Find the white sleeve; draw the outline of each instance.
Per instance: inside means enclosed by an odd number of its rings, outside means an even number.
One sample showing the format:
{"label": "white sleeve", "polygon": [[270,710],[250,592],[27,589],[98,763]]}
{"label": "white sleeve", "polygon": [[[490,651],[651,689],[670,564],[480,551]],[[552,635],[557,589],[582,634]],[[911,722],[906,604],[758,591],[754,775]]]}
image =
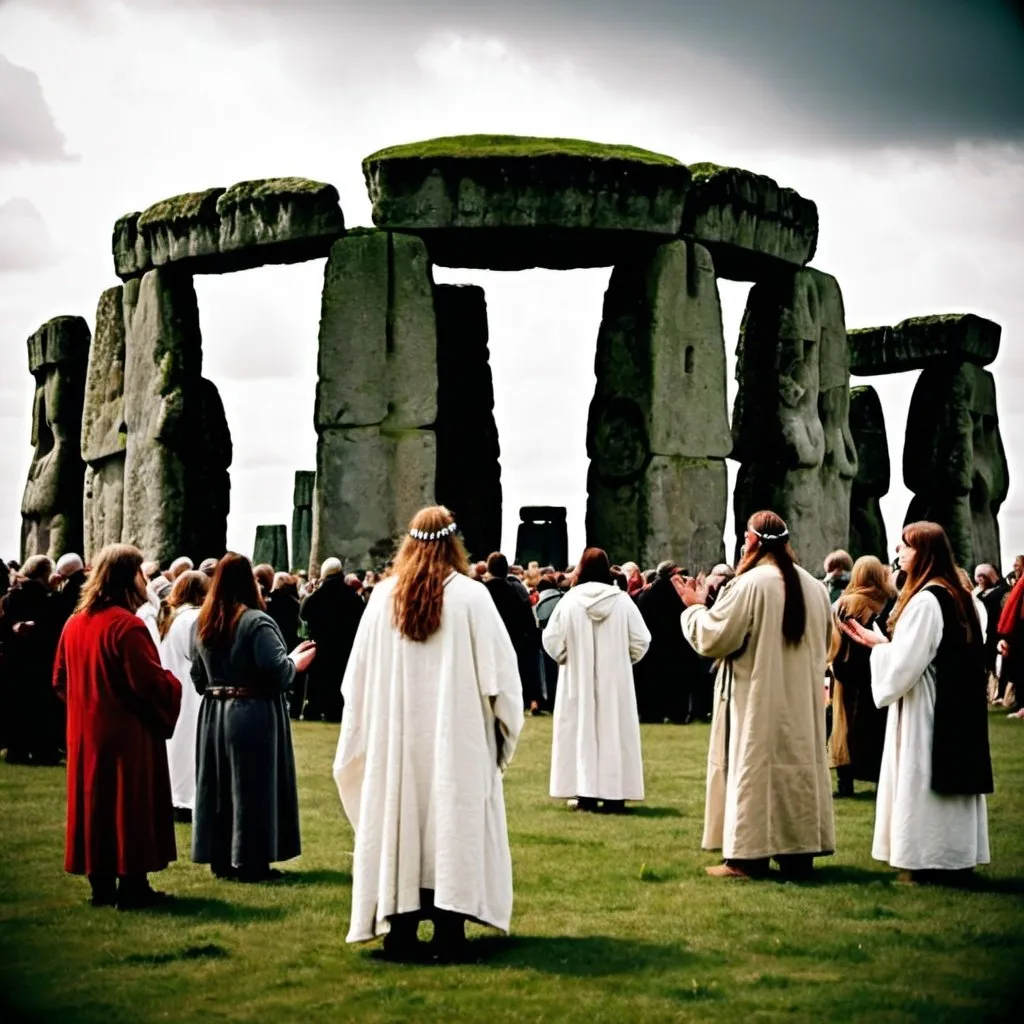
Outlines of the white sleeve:
{"label": "white sleeve", "polygon": [[567,658],[567,646],[565,628],[563,621],[563,613],[567,596],[559,600],[549,619],[546,627],[541,634],[542,643],[549,656],[559,665],[565,665]]}
{"label": "white sleeve", "polygon": [[624,596],[628,605],[627,616],[630,661],[635,664],[643,658],[649,648],[651,640],[651,635],[639,609],[631,597]]}
{"label": "white sleeve", "polygon": [[937,599],[923,590],[911,599],[900,617],[890,643],[877,645],[872,649],[870,658],[873,700],[879,708],[893,704],[911,690],[920,680],[935,657],[942,637],[943,623],[941,608]]}
{"label": "white sleeve", "polygon": [[717,659],[727,657],[741,648],[752,626],[752,618],[748,596],[749,584],[738,578],[722,586],[714,605],[709,609],[702,605],[693,605],[682,611],[681,626],[684,636],[698,654]]}

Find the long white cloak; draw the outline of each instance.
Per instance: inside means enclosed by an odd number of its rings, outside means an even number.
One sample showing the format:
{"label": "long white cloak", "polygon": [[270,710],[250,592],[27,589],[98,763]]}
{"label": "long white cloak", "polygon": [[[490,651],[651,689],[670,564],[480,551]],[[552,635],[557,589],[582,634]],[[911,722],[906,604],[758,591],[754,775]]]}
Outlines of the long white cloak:
{"label": "long white cloak", "polygon": [[194,627],[200,611],[198,607],[184,606],[176,612],[166,635],[159,643],[160,663],[182,683],[181,710],[172,736],[167,743],[173,807],[194,809],[196,782],[196,740],[198,720],[202,699],[191,682],[191,672]]}
{"label": "long white cloak", "polygon": [[347,942],[365,941],[388,930],[387,917],[420,909],[420,889],[433,889],[435,906],[508,931],[513,900],[511,859],[495,727],[496,719],[504,736],[502,765],[510,760],[523,724],[523,697],[515,651],[487,589],[455,572],[446,581],[441,627],[426,642],[416,643],[401,636],[392,623],[394,579],[382,581],[374,589],[358,629],[342,685],[345,709],[333,772],[343,807],[355,831],[351,921]]}
{"label": "long white cloak", "polygon": [[556,606],[543,633],[542,642],[549,655],[561,666],[554,710],[550,795],[557,798],[586,797],[607,800],[643,800],[644,786],[639,720],[631,665],[644,656],[652,638],[634,601],[617,587],[595,582],[574,586]]}
{"label": "long white cloak", "polygon": [[876,815],[872,857],[904,870],[967,869],[990,861],[986,802],[984,795],[966,796],[939,795],[931,790],[931,771],[936,682],[935,660],[944,627],[939,601],[925,590],[911,598],[900,617],[891,643],[875,646],[871,653],[872,694],[877,707],[890,706],[876,801]]}

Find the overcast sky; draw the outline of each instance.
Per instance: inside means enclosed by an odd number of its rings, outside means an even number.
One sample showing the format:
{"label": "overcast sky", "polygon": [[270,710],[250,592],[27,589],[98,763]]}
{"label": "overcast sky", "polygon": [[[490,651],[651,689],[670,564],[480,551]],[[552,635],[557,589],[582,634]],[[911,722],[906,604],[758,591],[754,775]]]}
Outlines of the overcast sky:
{"label": "overcast sky", "polygon": [[[818,202],[822,232],[813,264],[839,278],[851,327],[881,324],[931,312],[972,311],[1003,324],[1002,352],[993,367],[1013,485],[1002,515],[1004,563],[1024,547],[1024,414],[1013,401],[1024,382],[1024,257],[1024,30],[1009,3],[947,0],[782,0],[478,3],[197,0],[0,0],[0,555],[17,555],[20,500],[28,464],[32,385],[24,340],[39,324],[57,314],[81,314],[92,324],[99,293],[116,282],[109,251],[115,218],[170,195],[255,177],[301,175],[335,183],[349,226],[371,222],[359,161],[380,146],[471,131],[570,136],[638,145],[691,161],[713,160],[766,173]],[[290,522],[291,473],[316,463],[312,413],[322,261],[198,279],[205,371],[223,395],[235,443],[229,544],[248,554],[257,523]],[[487,290],[505,497],[505,547],[513,547],[518,506],[528,503],[566,504],[570,510],[570,547],[582,546],[586,464],[584,442],[594,346],[608,270],[503,274],[437,269],[437,280],[479,282]],[[900,475],[902,435],[914,375],[873,379],[886,409],[895,480],[883,507],[894,540],[909,499]],[[748,287],[721,283],[729,364]]]}

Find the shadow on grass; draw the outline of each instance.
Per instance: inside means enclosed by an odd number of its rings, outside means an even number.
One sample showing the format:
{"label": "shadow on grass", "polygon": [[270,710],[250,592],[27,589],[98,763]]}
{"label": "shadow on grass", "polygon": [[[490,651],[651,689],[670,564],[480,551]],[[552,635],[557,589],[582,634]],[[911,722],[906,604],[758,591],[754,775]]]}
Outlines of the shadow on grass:
{"label": "shadow on grass", "polygon": [[280,886],[325,885],[350,886],[352,881],[351,871],[325,868],[302,871],[285,870],[281,879],[274,883],[275,887]]}
{"label": "shadow on grass", "polygon": [[189,946],[179,950],[169,952],[142,954],[131,954],[122,958],[121,962],[125,964],[147,966],[158,966],[179,961],[211,959],[222,959],[230,956],[230,952],[225,947],[211,943],[197,946]]}
{"label": "shadow on grass", "polygon": [[[875,870],[849,865],[829,864],[819,861],[810,878],[797,884],[815,885],[834,884],[853,884],[862,885],[872,883],[894,884],[897,876],[891,871],[883,869]],[[778,880],[786,881],[779,873]]]}
{"label": "shadow on grass", "polygon": [[578,977],[597,977],[640,972],[658,973],[685,965],[694,966],[704,958],[688,950],[680,943],[662,944],[604,936],[504,936],[486,935],[471,941],[472,958],[488,966],[531,969],[542,973]]}
{"label": "shadow on grass", "polygon": [[259,921],[277,920],[285,917],[285,911],[279,907],[255,907],[241,903],[214,898],[180,895],[176,894],[171,902],[151,908],[129,911],[133,915],[150,915],[164,917],[191,917],[230,921]]}
{"label": "shadow on grass", "polygon": [[636,805],[631,805],[626,816],[653,818],[680,818],[684,817],[683,813],[675,807],[661,807],[638,804]]}

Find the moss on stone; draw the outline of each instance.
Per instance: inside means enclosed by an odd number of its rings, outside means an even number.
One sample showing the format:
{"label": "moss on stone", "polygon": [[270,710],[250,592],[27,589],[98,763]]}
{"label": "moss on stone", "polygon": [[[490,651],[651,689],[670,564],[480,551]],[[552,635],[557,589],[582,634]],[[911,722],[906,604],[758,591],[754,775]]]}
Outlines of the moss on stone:
{"label": "moss on stone", "polygon": [[116,220],[114,230],[116,234],[118,232],[124,227],[137,221],[141,215],[140,211],[135,211],[123,215]]}
{"label": "moss on stone", "polygon": [[244,181],[234,184],[223,193],[217,203],[218,208],[248,201],[262,200],[270,198],[294,196],[314,196],[325,192],[334,194],[332,198],[337,199],[337,193],[333,186],[327,183],[299,177],[281,177]]}
{"label": "moss on stone", "polygon": [[702,181],[706,181],[722,174],[728,174],[736,169],[731,168],[709,162],[701,162],[687,165],[695,182]]}
{"label": "moss on stone", "polygon": [[971,314],[956,313],[952,314],[936,314],[913,317],[905,319],[896,325],[896,330],[907,331],[938,326],[949,326],[959,323]]}
{"label": "moss on stone", "polygon": [[358,237],[364,237],[382,233],[381,229],[365,226],[355,226],[357,227],[348,228],[345,233],[345,237],[349,238]]}
{"label": "moss on stone", "polygon": [[366,157],[363,162],[364,169],[371,163],[382,160],[443,158],[464,159],[497,158],[529,158],[559,156],[588,158],[598,160],[622,160],[651,165],[681,166],[681,162],[672,157],[632,146],[599,143],[586,140],[503,135],[464,135],[438,138],[385,148]]}
{"label": "moss on stone", "polygon": [[138,217],[139,228],[158,223],[178,223],[199,220],[208,220],[215,221],[217,216],[216,209],[217,201],[225,190],[221,188],[213,188],[202,191],[187,193],[165,199],[152,205]]}

